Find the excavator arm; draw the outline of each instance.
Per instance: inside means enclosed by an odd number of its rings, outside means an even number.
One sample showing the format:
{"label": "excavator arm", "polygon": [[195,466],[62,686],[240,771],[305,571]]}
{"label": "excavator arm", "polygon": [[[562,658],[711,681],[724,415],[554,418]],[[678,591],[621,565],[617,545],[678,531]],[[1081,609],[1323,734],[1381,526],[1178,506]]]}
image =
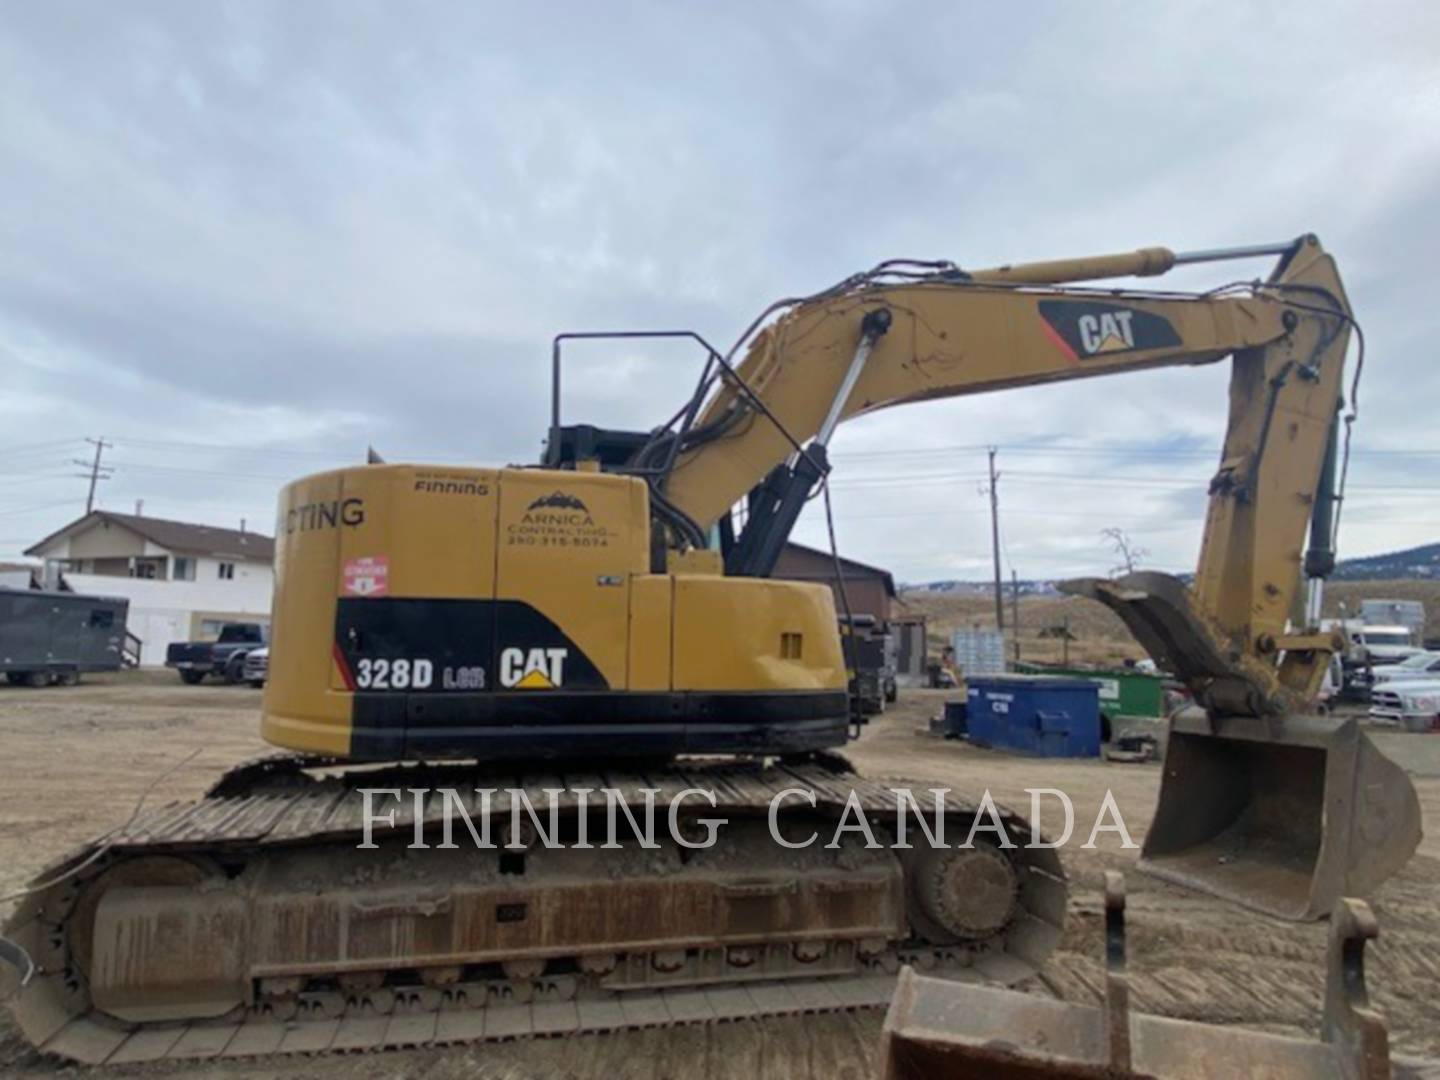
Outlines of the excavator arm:
{"label": "excavator arm", "polygon": [[[1095,598],[1115,610],[1154,658],[1188,685],[1198,706],[1173,718],[1165,776],[1141,868],[1293,919],[1323,916],[1342,895],[1363,895],[1400,868],[1420,841],[1418,799],[1402,769],[1378,753],[1353,722],[1307,716],[1337,641],[1318,629],[1320,583],[1333,566],[1334,476],[1347,344],[1354,321],[1333,261],[1312,235],[1289,244],[1178,255],[1157,247],[1128,254],[964,272],[951,264],[890,262],[817,295],[772,307],[735,366],[716,356],[714,383],[702,385],[679,431],[658,434],[636,459],[642,465],[667,451],[670,465],[650,478],[658,513],[677,545],[720,542],[728,574],[768,576],[800,511],[829,471],[827,447],[838,424],[849,417],[910,402],[1232,358],[1229,417],[1219,466],[1211,482],[1201,554],[1192,584],[1158,572],[1068,583],[1068,590]],[[1279,257],[1269,279],[1196,294],[1082,287],[1077,282],[1162,274],[1175,265],[1265,254]],[[748,513],[738,534],[730,523],[732,507],[744,501]],[[1310,603],[1301,604],[1304,576],[1312,578]]]}

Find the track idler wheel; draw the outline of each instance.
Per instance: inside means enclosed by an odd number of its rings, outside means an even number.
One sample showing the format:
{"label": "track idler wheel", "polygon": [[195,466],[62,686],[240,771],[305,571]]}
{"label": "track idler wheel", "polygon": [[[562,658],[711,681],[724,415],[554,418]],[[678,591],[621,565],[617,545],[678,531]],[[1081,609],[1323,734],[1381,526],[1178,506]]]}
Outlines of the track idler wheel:
{"label": "track idler wheel", "polygon": [[1013,864],[1000,849],[982,841],[967,849],[932,848],[917,852],[907,868],[910,886],[909,918],[914,931],[933,944],[982,941],[994,937],[1006,928],[1016,908],[1018,883]]}

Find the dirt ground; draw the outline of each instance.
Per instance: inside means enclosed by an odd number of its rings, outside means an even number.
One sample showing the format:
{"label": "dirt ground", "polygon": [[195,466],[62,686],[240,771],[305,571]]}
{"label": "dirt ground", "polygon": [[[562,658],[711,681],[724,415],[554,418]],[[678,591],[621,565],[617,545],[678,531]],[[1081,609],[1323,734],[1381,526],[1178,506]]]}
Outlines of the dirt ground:
{"label": "dirt ground", "polygon": [[[0,795],[0,896],[22,886],[53,858],[128,816],[136,800],[156,776],[199,751],[153,790],[151,803],[194,798],[227,766],[265,750],[257,735],[260,693],[243,687],[182,687],[167,672],[94,677],[79,687],[32,690],[0,687],[0,757],[7,769]],[[206,1070],[207,1075],[245,1077],[451,1077],[762,1078],[872,1076],[881,1017],[878,1011],[592,1036],[328,1059],[271,1059]],[[1288,1032],[1316,1033],[1321,997],[1326,927],[1283,923],[1131,873],[1128,882],[1133,1007],[1158,1013]],[[865,775],[941,785],[973,793],[988,788],[998,802],[1028,808],[1027,787],[1056,787],[1069,793],[1077,808],[1077,837],[1061,854],[1073,887],[1066,937],[1034,991],[1086,1002],[1099,1001],[1102,870],[1131,868],[1138,852],[1124,850],[1113,832],[1100,835],[1095,851],[1079,848],[1110,788],[1136,844],[1143,839],[1159,782],[1159,766],[1023,759],[924,735],[927,718],[939,709],[944,692],[910,691],[847,752]],[[1376,742],[1411,771],[1421,795],[1427,836],[1412,863],[1373,899],[1382,930],[1366,964],[1372,1000],[1388,1019],[1395,1051],[1440,1058],[1440,736],[1385,733]],[[23,1045],[7,1016],[0,1018],[0,1075],[75,1075],[77,1071],[41,1058]],[[142,1075],[185,1075],[191,1069],[148,1066]],[[122,1068],[79,1072],[123,1076],[137,1071]]]}

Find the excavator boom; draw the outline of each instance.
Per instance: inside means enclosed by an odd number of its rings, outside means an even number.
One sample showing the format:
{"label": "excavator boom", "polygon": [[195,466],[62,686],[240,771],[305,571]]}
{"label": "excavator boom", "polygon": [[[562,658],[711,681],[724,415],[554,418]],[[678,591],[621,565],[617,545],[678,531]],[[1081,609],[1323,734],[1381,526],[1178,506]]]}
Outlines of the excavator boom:
{"label": "excavator boom", "polygon": [[[704,532],[719,523],[724,537],[731,506],[748,501],[747,524],[725,551],[728,572],[767,576],[800,511],[829,469],[825,451],[837,424],[846,418],[911,402],[1232,358],[1228,423],[1219,465],[1211,482],[1201,553],[1192,584],[1156,572],[1069,583],[1066,588],[1111,606],[1156,660],[1188,685],[1200,709],[1176,722],[1157,818],[1143,866],[1287,917],[1320,918],[1344,894],[1372,888],[1406,861],[1420,839],[1418,801],[1407,778],[1350,723],[1307,717],[1338,641],[1303,621],[1302,580],[1309,574],[1313,593],[1333,565],[1334,455],[1344,396],[1345,355],[1354,319],[1333,261],[1312,235],[1291,243],[1177,255],[1165,248],[965,272],[951,265],[892,262],[789,306],[751,337],[743,359],[717,380],[669,471],[657,483],[670,507]],[[1162,274],[1177,264],[1277,255],[1268,280],[1193,295],[1076,287],[1075,282]]]}
{"label": "excavator boom", "polygon": [[[1161,367],[1213,363],[1238,350],[1260,347],[1286,338],[1285,306],[1269,294],[1205,299],[1129,291],[1049,287],[986,280],[998,270],[971,275],[941,269],[891,280],[896,271],[881,269],[846,286],[800,302],[753,337],[731,380],[722,380],[695,424],[696,446],[682,451],[666,484],[667,498],[704,528],[714,523],[800,445],[820,435],[827,444],[837,421],[896,405]],[[1144,254],[1038,265],[1072,267],[1076,273],[1103,273],[1105,268],[1156,264]],[[855,364],[868,328],[873,334],[861,364]]]}

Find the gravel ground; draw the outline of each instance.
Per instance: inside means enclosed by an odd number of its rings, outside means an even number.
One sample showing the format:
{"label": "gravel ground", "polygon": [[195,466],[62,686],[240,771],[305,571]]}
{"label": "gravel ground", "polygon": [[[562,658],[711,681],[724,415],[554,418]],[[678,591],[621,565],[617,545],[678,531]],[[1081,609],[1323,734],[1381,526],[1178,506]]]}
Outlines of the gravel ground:
{"label": "gravel ground", "polygon": [[[95,676],[79,687],[24,690],[0,686],[0,745],[8,771],[0,796],[0,894],[24,885],[50,860],[124,818],[156,775],[196,754],[154,788],[151,802],[196,798],[226,767],[265,750],[257,734],[260,693],[243,687],[182,687],[166,672]],[[494,1077],[719,1078],[859,1077],[872,1075],[881,1016],[871,1012],[639,1032],[330,1059],[271,1059],[206,1070],[208,1075],[256,1077]],[[1316,1031],[1322,992],[1325,927],[1283,923],[1131,873],[1128,882],[1133,1007],[1157,1013],[1294,1033]],[[861,773],[977,792],[988,787],[997,801],[1026,809],[1026,787],[1057,787],[1069,793],[1077,808],[1077,832],[1087,833],[1107,789],[1111,790],[1136,843],[1143,839],[1159,782],[1159,766],[1025,759],[934,739],[923,732],[944,694],[910,691],[847,752]],[[1374,898],[1382,935],[1369,953],[1368,974],[1373,1003],[1388,1017],[1395,1051],[1440,1058],[1440,737],[1386,732],[1376,741],[1415,775],[1429,834],[1409,866]],[[1061,853],[1073,887],[1066,937],[1035,991],[1087,1002],[1099,1001],[1102,872],[1132,867],[1137,852],[1122,849],[1117,835],[1101,834],[1093,851],[1071,845]],[[6,1016],[0,1019],[0,1074],[25,1076],[75,1074],[28,1051]],[[184,1075],[185,1068],[147,1066],[143,1075]],[[123,1068],[80,1071],[120,1076],[138,1072]]]}

